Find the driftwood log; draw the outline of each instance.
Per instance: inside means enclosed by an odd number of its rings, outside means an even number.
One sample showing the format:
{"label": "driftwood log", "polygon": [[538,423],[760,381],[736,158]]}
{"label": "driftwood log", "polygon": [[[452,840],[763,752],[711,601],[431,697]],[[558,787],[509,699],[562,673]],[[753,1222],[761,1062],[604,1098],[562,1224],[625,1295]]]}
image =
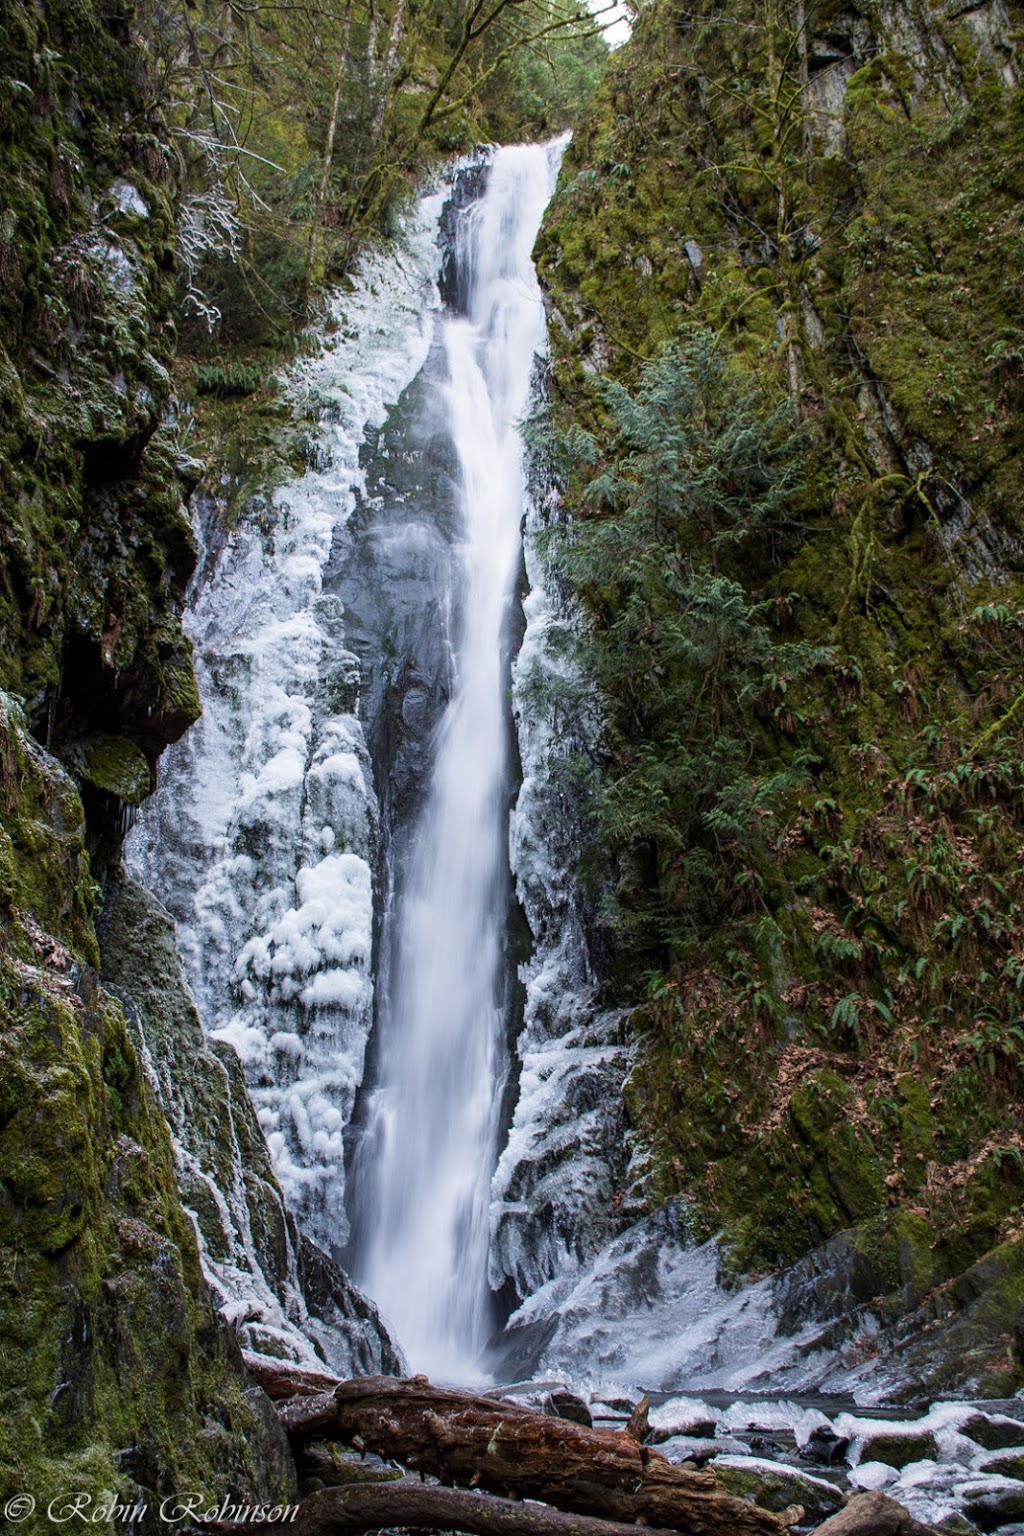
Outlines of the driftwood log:
{"label": "driftwood log", "polygon": [[276,1403],[298,1396],[307,1396],[332,1390],[340,1383],[337,1376],[243,1350],[242,1359],[249,1373],[272,1401]]}
{"label": "driftwood log", "polygon": [[[284,1528],[298,1536],[360,1536],[364,1532],[387,1529],[467,1532],[469,1536],[635,1536],[637,1524],[647,1528],[647,1536],[779,1536],[803,1514],[797,1507],[779,1517],[717,1490],[713,1473],[685,1470],[638,1443],[648,1403],[638,1404],[626,1434],[580,1426],[519,1405],[431,1386],[427,1379],[366,1378],[342,1382],[326,1374],[246,1354],[248,1369],[272,1399],[297,1451],[318,1438],[336,1438],[464,1488],[441,1487],[408,1477],[388,1482],[356,1482],[310,1494]],[[842,1510],[816,1529],[815,1536],[939,1536],[884,1493],[866,1492],[852,1496]],[[206,1528],[215,1536],[240,1536],[251,1527],[222,1522]]]}
{"label": "driftwood log", "polygon": [[340,1382],[334,1390],[278,1403],[278,1414],[296,1449],[316,1438],[337,1439],[452,1484],[513,1498],[537,1500],[561,1510],[620,1524],[642,1524],[699,1536],[776,1536],[787,1528],[783,1519],[718,1490],[713,1473],[685,1469],[623,1435],[546,1416],[532,1409],[433,1386],[422,1376],[410,1380],[372,1377]]}

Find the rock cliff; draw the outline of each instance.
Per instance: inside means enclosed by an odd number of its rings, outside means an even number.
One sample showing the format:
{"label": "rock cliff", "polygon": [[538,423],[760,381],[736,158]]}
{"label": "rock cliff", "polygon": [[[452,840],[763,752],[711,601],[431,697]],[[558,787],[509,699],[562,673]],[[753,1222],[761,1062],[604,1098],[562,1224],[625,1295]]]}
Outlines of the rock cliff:
{"label": "rock cliff", "polygon": [[[159,1499],[177,1493],[275,1504],[294,1492],[294,1469],[273,1409],[243,1368],[237,1329],[249,1347],[322,1359],[340,1370],[398,1365],[373,1312],[288,1217],[232,1051],[206,1049],[162,908],[118,873],[120,841],[151,786],[157,757],[200,713],[190,647],[179,622],[196,551],[184,500],[197,474],[178,450],[171,382],[176,277],[174,203],[180,164],[156,105],[127,3],[38,6],[11,0],[0,11],[0,448],[0,634],[0,1057],[0,1283],[5,1342],[0,1378],[0,1498],[31,1493],[40,1506],[75,1491],[149,1503],[139,1530],[160,1529]],[[250,1304],[240,1312],[231,1276],[247,1272]]]}
{"label": "rock cliff", "polygon": [[[539,254],[552,318],[554,416],[578,555],[565,561],[593,625],[595,675],[610,679],[598,815],[615,873],[591,855],[590,883],[605,910],[612,992],[634,1000],[635,1065],[625,1091],[630,1122],[651,1157],[642,1190],[649,1207],[681,1194],[699,1232],[723,1231],[722,1278],[802,1263],[789,1288],[793,1323],[820,1302],[884,1327],[862,1350],[884,1352],[913,1314],[918,1385],[1014,1387],[1020,1383],[1022,1147],[1019,1139],[1021,886],[1021,368],[1018,294],[1024,166],[1016,7],[757,3],[722,6],[659,3],[646,9],[571,146]],[[704,443],[726,443],[722,400],[740,401],[763,446],[759,472],[711,487],[731,524],[716,524],[692,489]],[[644,497],[659,451],[663,485],[678,475],[680,377],[701,366],[704,416],[686,416],[692,487]],[[618,572],[608,557],[616,518],[634,517],[663,553],[637,579],[637,546],[624,542]],[[755,538],[744,518],[783,458],[793,483]],[[717,651],[695,616],[713,614]]]}

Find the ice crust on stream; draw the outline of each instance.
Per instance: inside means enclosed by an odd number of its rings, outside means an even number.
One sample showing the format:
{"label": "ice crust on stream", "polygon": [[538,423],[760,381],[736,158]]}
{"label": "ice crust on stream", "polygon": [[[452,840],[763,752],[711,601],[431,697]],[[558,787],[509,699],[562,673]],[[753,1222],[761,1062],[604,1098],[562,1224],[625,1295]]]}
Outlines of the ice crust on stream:
{"label": "ice crust on stream", "polygon": [[[775,1489],[775,1508],[825,1497],[822,1518],[831,1496],[834,1508],[844,1491],[882,1490],[918,1520],[960,1536],[975,1536],[981,1531],[1020,1536],[1024,1505],[1024,1406],[1022,1399],[971,1402],[939,1401],[917,1417],[838,1411],[821,1398],[828,1412],[793,1399],[749,1397],[723,1405],[710,1397],[671,1397],[650,1412],[660,1451],[676,1463],[698,1454],[727,1482],[731,1469]],[[612,1411],[597,1404],[594,1411],[605,1417]],[[797,1528],[803,1530],[818,1523],[810,1518]]]}
{"label": "ice crust on stream", "polygon": [[307,1234],[336,1253],[346,1236],[342,1135],[361,1076],[372,1015],[371,955],[377,815],[369,760],[358,715],[359,663],[346,648],[343,605],[321,588],[336,530],[349,519],[362,483],[360,455],[367,429],[377,428],[426,358],[438,296],[436,230],[444,192],[422,200],[405,235],[390,251],[364,259],[349,292],[335,297],[325,342],[315,357],[295,366],[286,381],[317,420],[314,467],[244,518],[194,592],[185,624],[194,642],[204,712],[200,721],[160,763],[160,786],[129,841],[130,865],[174,914],[188,977],[208,1033],[237,1049],[283,1191]]}

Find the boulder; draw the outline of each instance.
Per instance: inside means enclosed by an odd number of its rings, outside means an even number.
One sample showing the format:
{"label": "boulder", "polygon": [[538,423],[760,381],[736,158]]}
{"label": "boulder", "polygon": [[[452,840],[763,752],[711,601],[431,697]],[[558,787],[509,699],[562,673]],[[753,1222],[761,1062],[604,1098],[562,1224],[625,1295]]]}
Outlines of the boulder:
{"label": "boulder", "polygon": [[986,1449],[996,1451],[1024,1445],[1024,1422],[1004,1415],[979,1412],[965,1419],[959,1426],[960,1432]]}
{"label": "boulder", "polygon": [[966,1484],[957,1490],[965,1512],[983,1528],[991,1530],[1012,1521],[1024,1520],[1024,1481],[1000,1476],[987,1476]]}
{"label": "boulder", "polygon": [[725,1491],[750,1500],[762,1508],[780,1514],[793,1505],[802,1505],[808,1522],[818,1522],[839,1509],[843,1501],[843,1494],[835,1484],[787,1466],[759,1458],[730,1456],[716,1458],[714,1469],[719,1486]]}
{"label": "boulder", "polygon": [[677,1436],[707,1438],[715,1436],[716,1417],[703,1401],[686,1397],[674,1397],[649,1412],[649,1443],[661,1444]]}

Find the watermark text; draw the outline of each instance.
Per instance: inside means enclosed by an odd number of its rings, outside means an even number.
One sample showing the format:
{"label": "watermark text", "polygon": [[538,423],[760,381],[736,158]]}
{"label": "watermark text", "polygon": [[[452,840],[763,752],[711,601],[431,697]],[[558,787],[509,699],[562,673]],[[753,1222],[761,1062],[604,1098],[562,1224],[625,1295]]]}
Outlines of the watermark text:
{"label": "watermark text", "polygon": [[14,1526],[40,1513],[54,1526],[65,1526],[72,1530],[91,1525],[95,1527],[120,1523],[130,1528],[152,1512],[160,1522],[171,1527],[187,1522],[210,1523],[219,1521],[258,1526],[288,1525],[294,1522],[299,1510],[299,1504],[250,1503],[225,1497],[212,1504],[208,1496],[197,1493],[180,1493],[163,1498],[158,1505],[151,1505],[141,1498],[129,1502],[111,1494],[96,1495],[83,1491],[77,1491],[52,1498],[43,1508],[35,1497],[29,1494],[19,1494],[9,1498],[0,1508],[0,1514]]}

